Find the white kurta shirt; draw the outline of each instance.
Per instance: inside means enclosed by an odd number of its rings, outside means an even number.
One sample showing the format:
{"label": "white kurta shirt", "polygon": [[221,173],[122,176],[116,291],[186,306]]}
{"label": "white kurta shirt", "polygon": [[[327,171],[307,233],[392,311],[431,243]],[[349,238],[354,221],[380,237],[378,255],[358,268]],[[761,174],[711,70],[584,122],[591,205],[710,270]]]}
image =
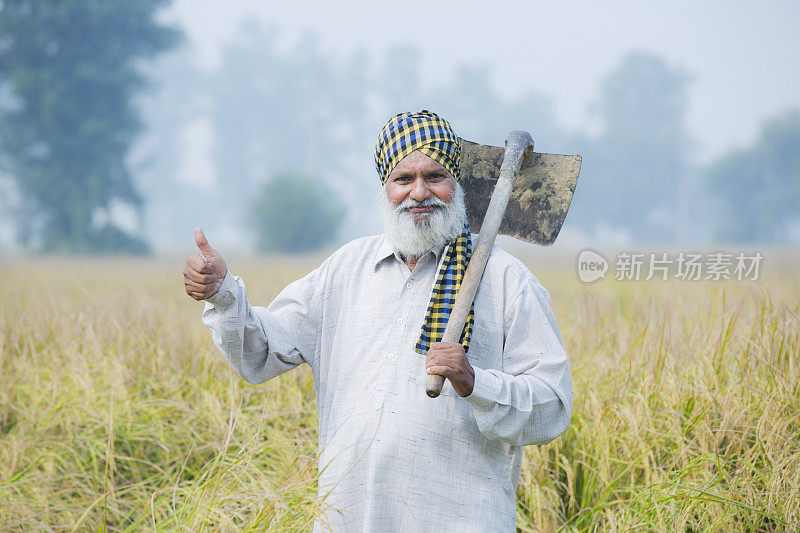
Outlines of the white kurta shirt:
{"label": "white kurta shirt", "polygon": [[523,264],[495,245],[475,298],[475,322],[467,357],[475,372],[474,390],[466,399],[458,396],[447,379],[440,397],[431,400],[426,394],[426,357],[414,352],[443,250],[423,256],[411,272],[381,235],[351,241],[323,262],[317,269],[286,287],[267,308],[249,305],[243,281],[228,272],[218,293],[207,300],[202,317],[217,347],[238,373],[250,383],[261,383],[306,362],[313,370],[319,420],[319,495],[330,509],[315,524],[315,531],[417,532],[515,531],[516,516],[515,490],[520,476],[523,445],[549,443],[566,429],[571,416],[572,392],[570,369],[547,291]]}

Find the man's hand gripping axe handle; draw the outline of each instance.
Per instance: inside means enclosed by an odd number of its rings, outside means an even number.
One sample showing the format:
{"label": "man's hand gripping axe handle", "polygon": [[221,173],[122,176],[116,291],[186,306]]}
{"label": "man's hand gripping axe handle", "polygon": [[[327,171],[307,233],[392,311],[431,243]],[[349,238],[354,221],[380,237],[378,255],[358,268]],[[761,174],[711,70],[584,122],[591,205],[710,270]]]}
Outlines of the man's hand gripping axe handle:
{"label": "man's hand gripping axe handle", "polygon": [[[526,153],[533,150],[533,140],[528,132],[520,131],[513,131],[507,136],[504,157],[499,177],[483,220],[477,242],[460,287],[442,338],[442,342],[459,342],[465,324],[494,242],[505,213],[515,180]],[[445,378],[435,374],[429,376],[426,387],[428,397],[435,398],[440,394]]]}

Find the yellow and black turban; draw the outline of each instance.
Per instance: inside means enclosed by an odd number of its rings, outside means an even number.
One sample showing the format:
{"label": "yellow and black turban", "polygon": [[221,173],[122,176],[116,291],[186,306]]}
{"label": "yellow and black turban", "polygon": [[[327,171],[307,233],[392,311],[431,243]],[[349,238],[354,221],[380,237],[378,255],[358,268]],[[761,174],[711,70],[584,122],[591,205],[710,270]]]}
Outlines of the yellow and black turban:
{"label": "yellow and black turban", "polygon": [[374,157],[377,173],[383,185],[397,164],[413,151],[418,150],[441,164],[458,180],[461,150],[460,140],[446,120],[427,110],[423,110],[418,113],[401,113],[391,118],[381,131],[376,144]]}
{"label": "yellow and black turban", "polygon": [[[446,120],[427,110],[423,110],[418,113],[401,113],[391,118],[381,131],[375,149],[375,166],[383,185],[397,164],[413,151],[417,150],[435,160],[447,169],[458,180],[461,151],[460,139]],[[471,255],[472,247],[469,228],[466,219],[461,234],[446,246],[432,292],[420,335],[414,350],[421,354],[426,354],[432,343],[440,341],[442,337]],[[460,340],[467,352],[474,322],[474,305],[472,306]]]}

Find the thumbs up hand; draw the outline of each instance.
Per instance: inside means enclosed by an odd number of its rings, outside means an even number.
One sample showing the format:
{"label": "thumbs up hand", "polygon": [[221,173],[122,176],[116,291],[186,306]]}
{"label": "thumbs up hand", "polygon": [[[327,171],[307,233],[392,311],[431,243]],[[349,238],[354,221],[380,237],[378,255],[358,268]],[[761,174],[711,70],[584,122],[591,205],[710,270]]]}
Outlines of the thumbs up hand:
{"label": "thumbs up hand", "polygon": [[201,228],[197,227],[194,231],[195,242],[200,252],[187,258],[184,272],[185,288],[188,295],[197,300],[204,300],[217,293],[227,273],[227,267],[221,255],[210,246]]}

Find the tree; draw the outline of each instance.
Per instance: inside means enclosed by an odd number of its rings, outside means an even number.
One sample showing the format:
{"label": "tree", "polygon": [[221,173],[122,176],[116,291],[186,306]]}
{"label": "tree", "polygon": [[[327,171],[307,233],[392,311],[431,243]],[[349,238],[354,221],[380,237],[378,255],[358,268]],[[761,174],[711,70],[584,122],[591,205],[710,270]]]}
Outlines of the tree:
{"label": "tree", "polygon": [[672,68],[660,57],[643,53],[631,53],[624,57],[621,63],[602,79],[599,96],[592,109],[600,120],[600,136],[586,140],[579,152],[584,155],[581,175],[571,210],[589,232],[601,223],[627,230],[634,241],[675,241],[680,216],[691,194],[687,181],[689,169],[688,157],[691,144],[685,124],[688,76],[679,68]]}
{"label": "tree", "polygon": [[[366,103],[363,73],[356,65],[339,62],[322,50],[314,35],[306,35],[287,51],[279,51],[275,41],[276,29],[249,22],[242,26],[233,42],[224,47],[219,70],[210,78],[211,114],[214,136],[214,161],[219,182],[224,184],[216,200],[218,211],[236,229],[250,226],[240,207],[249,202],[257,192],[264,176],[287,171],[329,178],[347,174],[347,157],[353,149],[352,134],[363,120]],[[353,187],[352,182],[340,182],[343,196]]]}
{"label": "tree", "polygon": [[324,184],[299,175],[285,173],[276,175],[263,186],[253,206],[252,214],[257,236],[257,246],[259,250],[269,252],[273,251],[302,252],[316,249],[330,242],[336,233],[344,214],[334,195]]}
{"label": "tree", "polygon": [[751,147],[731,151],[712,163],[706,170],[706,182],[710,196],[716,198],[721,212],[718,218],[717,237],[725,240],[744,242],[773,242],[787,240],[789,226],[800,222],[800,148],[800,111],[792,111],[765,121],[762,125],[759,136]]}
{"label": "tree", "polygon": [[144,79],[139,70],[139,62],[173,46],[179,37],[178,31],[156,23],[153,15],[167,0],[140,0],[136,2],[108,2],[101,0],[14,0],[0,3],[0,84],[8,86],[13,94],[12,101],[0,109],[0,151],[2,159],[20,194],[24,216],[19,222],[22,240],[48,251],[94,252],[123,250],[137,252],[146,251],[145,243],[114,225],[109,214],[117,205],[127,205],[137,212],[143,204],[140,195],[134,188],[125,161],[126,154],[141,125],[132,103],[132,96],[143,87]]}

